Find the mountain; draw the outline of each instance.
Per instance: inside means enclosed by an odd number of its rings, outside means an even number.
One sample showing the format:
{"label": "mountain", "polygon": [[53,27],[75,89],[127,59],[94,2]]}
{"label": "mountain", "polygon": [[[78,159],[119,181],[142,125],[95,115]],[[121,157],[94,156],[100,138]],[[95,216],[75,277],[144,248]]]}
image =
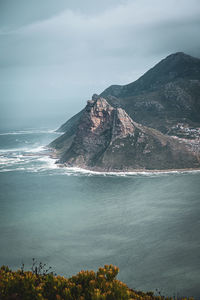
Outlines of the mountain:
{"label": "mountain", "polygon": [[[143,125],[154,128],[166,134],[187,138],[195,138],[199,136],[200,118],[200,59],[192,57],[181,52],[170,55],[164,59],[134,82],[126,85],[112,85],[99,95],[104,98],[114,107],[121,107],[137,122]],[[83,110],[62,126],[58,131],[63,131],[74,130],[77,126]]]}
{"label": "mountain", "polygon": [[86,106],[82,113],[74,118],[79,120],[76,129],[70,130],[54,141],[50,145],[55,151],[60,163],[70,166],[102,171],[130,171],[138,169],[149,170],[156,169],[160,170],[171,169],[196,168],[200,167],[200,161],[197,154],[190,144],[183,143],[176,139],[163,134],[155,129],[149,128],[134,121],[122,108],[111,106],[104,98],[95,96],[94,95],[93,99],[88,101]]}
{"label": "mountain", "polygon": [[100,95],[94,94],[91,101],[90,99],[85,108],[61,126],[57,131],[65,133],[50,144],[60,162],[70,166],[76,166],[98,170],[112,170],[159,169],[175,169],[200,168],[199,155],[200,112],[200,59],[179,52],[168,56],[134,82],[126,85],[113,85],[103,91]]}

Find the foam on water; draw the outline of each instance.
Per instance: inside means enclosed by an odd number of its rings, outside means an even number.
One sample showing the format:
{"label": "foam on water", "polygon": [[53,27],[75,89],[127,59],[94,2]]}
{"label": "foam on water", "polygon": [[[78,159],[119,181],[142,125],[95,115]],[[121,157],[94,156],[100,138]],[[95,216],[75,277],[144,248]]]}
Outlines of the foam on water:
{"label": "foam on water", "polygon": [[0,156],[0,165],[6,165],[4,164],[8,165],[17,163],[21,161],[21,159],[17,157],[16,158],[4,157]]}
{"label": "foam on water", "polygon": [[[39,146],[35,148],[31,148],[11,149],[1,150],[0,159],[0,172],[16,171],[31,172],[45,172],[51,171],[55,172],[53,174],[73,176],[117,176],[121,177],[134,176],[162,176],[170,174],[175,174],[195,173],[200,172],[200,170],[180,170],[158,171],[142,171],[120,172],[103,172],[90,170],[77,167],[67,167],[60,165],[56,164],[56,159],[50,157],[47,149],[43,146]],[[48,173],[52,176],[52,172]]]}
{"label": "foam on water", "polygon": [[[57,168],[57,165],[55,163],[55,159],[51,159],[47,154],[48,152],[45,146],[46,145],[55,138],[55,134],[61,134],[56,132],[53,130],[44,130],[33,129],[29,130],[25,130],[8,132],[0,133],[0,172],[16,171],[31,172],[40,172],[46,171],[52,169],[52,170]],[[28,135],[30,136],[24,136],[16,139],[14,135]]]}
{"label": "foam on water", "polygon": [[35,172],[47,170],[51,169],[55,169],[58,167],[55,163],[55,159],[50,158],[49,156],[45,154],[46,148],[43,146],[38,146],[40,147],[29,149],[12,149],[1,150],[0,159],[0,170],[1,172],[16,171]]}
{"label": "foam on water", "polygon": [[40,153],[46,150],[47,150],[45,146],[39,146],[35,148],[30,149],[32,148],[27,149],[26,152],[29,153]]}
{"label": "foam on water", "polygon": [[4,132],[0,133],[0,136],[13,135],[19,135],[34,134],[52,133],[60,135],[62,133],[60,132],[56,132],[56,129],[50,129],[48,130],[23,130],[8,132]]}
{"label": "foam on water", "polygon": [[200,170],[179,170],[159,171],[140,171],[120,172],[106,172],[94,171],[86,169],[75,167],[63,167],[63,173],[68,174],[80,174],[90,176],[94,175],[109,176],[118,176],[122,177],[127,176],[135,176],[139,175],[148,176],[156,176],[172,174],[176,175],[177,174],[197,173],[199,173],[200,171]]}
{"label": "foam on water", "polygon": [[59,169],[59,166],[55,163],[56,161],[56,159],[53,159],[48,156],[44,156],[39,158],[38,157],[38,161],[42,163],[43,164],[43,168],[41,169],[49,169],[53,170],[55,169]]}
{"label": "foam on water", "polygon": [[[36,135],[36,137],[24,140],[20,143],[18,148],[16,148],[16,144],[20,141],[14,138],[12,143],[13,148],[8,148],[4,149],[0,148],[0,172],[11,172],[15,171],[32,172],[45,172],[45,174],[51,175],[55,174],[59,175],[76,176],[117,176],[121,177],[134,176],[164,176],[170,174],[183,174],[188,172],[193,173],[200,172],[200,170],[180,170],[158,171],[147,171],[139,170],[128,172],[104,172],[96,171],[75,167],[67,167],[60,165],[56,164],[56,159],[50,157],[48,149],[43,144],[43,136],[49,135],[50,142],[53,139],[52,134],[55,134],[55,131],[50,129],[51,130],[29,130],[15,131],[4,133],[0,133],[1,136],[5,135],[28,134],[38,134],[38,139]],[[3,144],[4,147],[7,146]]]}

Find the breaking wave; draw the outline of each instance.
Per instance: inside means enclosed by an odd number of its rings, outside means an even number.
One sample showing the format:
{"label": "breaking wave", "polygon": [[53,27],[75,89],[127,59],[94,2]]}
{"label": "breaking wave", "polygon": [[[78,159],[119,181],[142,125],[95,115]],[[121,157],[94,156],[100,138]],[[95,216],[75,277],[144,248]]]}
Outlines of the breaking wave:
{"label": "breaking wave", "polygon": [[[5,132],[0,132],[0,172],[11,172],[16,171],[31,172],[35,172],[44,171],[50,169],[54,169],[58,167],[55,163],[55,160],[48,157],[48,150],[45,146],[60,134],[51,129],[45,130],[32,129],[30,130],[25,130]],[[19,137],[15,138],[17,134]]]}
{"label": "breaking wave", "polygon": [[106,172],[94,171],[80,168],[76,167],[63,167],[63,173],[73,175],[77,174],[78,175],[85,175],[90,176],[94,175],[107,176],[114,176],[125,177],[142,175],[143,176],[156,176],[173,174],[175,175],[179,174],[198,173],[200,172],[200,170],[179,170],[159,171],[140,171],[120,172]]}
{"label": "breaking wave", "polygon": [[2,132],[1,131],[0,136],[15,135],[20,135],[35,134],[41,134],[52,133],[60,135],[61,134],[60,132],[56,132],[56,129],[40,130],[36,130],[37,129],[33,130],[22,130],[14,131]]}
{"label": "breaking wave", "polygon": [[165,176],[171,174],[176,175],[180,174],[195,173],[200,172],[200,170],[180,170],[158,171],[143,171],[121,172],[106,172],[94,171],[80,168],[76,167],[66,167],[56,164],[56,159],[50,157],[49,154],[48,149],[43,146],[39,146],[35,148],[8,149],[0,150],[0,172],[8,172],[19,171],[36,173],[37,172],[41,173],[45,172],[49,175],[57,175],[80,176],[116,176],[120,177],[145,176]]}
{"label": "breaking wave", "polygon": [[[6,148],[4,150],[0,145],[0,172],[12,172],[16,171],[36,173],[44,173],[48,175],[56,175],[79,176],[115,176],[119,177],[142,176],[146,177],[149,176],[153,177],[156,176],[165,176],[171,174],[175,175],[180,174],[195,173],[200,172],[200,170],[180,170],[158,171],[143,171],[139,170],[130,172],[103,172],[95,171],[74,167],[64,167],[60,165],[56,164],[56,159],[50,157],[49,151],[43,144],[47,145],[51,141],[55,138],[55,131],[53,130],[25,130],[23,131],[14,131],[6,133],[0,133],[2,141],[3,141],[2,146]],[[15,137],[10,137],[19,134],[34,134],[39,134],[33,137],[20,140],[20,138],[16,139]],[[10,141],[11,138],[13,143],[12,142],[11,148],[7,147],[5,141]],[[43,139],[48,136],[48,141],[44,141]],[[62,133],[56,133],[60,135]],[[4,136],[8,135],[8,137]]]}

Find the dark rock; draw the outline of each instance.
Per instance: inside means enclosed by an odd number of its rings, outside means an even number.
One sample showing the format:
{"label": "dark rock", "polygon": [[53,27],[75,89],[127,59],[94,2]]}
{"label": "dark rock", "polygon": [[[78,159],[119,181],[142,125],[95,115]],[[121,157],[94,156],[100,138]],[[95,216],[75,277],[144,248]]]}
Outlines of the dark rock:
{"label": "dark rock", "polygon": [[97,94],[93,94],[92,99],[93,100],[97,100],[99,97],[99,95]]}

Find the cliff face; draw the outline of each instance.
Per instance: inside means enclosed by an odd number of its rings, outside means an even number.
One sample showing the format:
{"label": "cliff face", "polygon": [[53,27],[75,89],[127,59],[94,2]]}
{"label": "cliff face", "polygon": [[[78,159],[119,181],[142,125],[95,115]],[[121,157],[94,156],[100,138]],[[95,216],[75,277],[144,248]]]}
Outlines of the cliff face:
{"label": "cliff face", "polygon": [[197,154],[191,148],[191,147],[161,133],[154,129],[148,128],[133,121],[129,115],[121,108],[115,108],[108,103],[104,98],[95,96],[92,100],[88,101],[86,106],[82,113],[77,127],[71,136],[67,132],[62,136],[53,142],[50,146],[56,149],[59,157],[59,162],[69,166],[75,166],[103,171],[129,171],[137,169],[164,169],[187,168],[196,168],[200,166]]}
{"label": "cliff face", "polygon": [[106,100],[102,98],[98,98],[97,100],[89,100],[84,110],[73,141],[70,148],[62,155],[60,161],[65,162],[72,165],[78,165],[83,167],[90,166],[95,166],[101,159],[106,150],[113,141],[117,138],[123,138],[134,133],[134,127],[132,121],[125,111],[121,109],[114,109]]}

